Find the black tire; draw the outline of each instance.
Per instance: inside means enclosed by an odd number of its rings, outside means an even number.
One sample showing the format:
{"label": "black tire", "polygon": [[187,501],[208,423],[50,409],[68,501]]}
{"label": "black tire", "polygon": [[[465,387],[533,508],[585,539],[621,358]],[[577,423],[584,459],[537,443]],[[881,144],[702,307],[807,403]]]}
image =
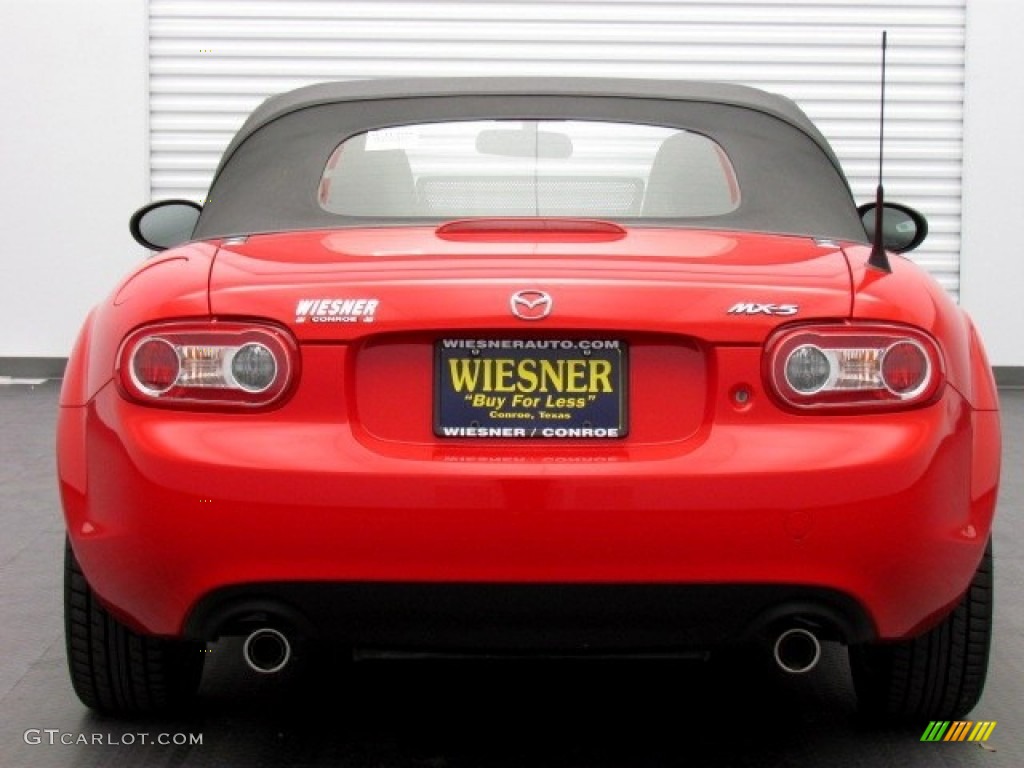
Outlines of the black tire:
{"label": "black tire", "polygon": [[66,541],[65,560],[64,602],[66,651],[71,681],[76,694],[85,705],[102,713],[116,715],[141,715],[179,709],[193,700],[198,689],[204,663],[203,644],[148,636],[135,633],[117,620],[100,605],[85,578],[70,546]]}
{"label": "black tire", "polygon": [[980,564],[967,591],[959,604],[940,624],[921,636],[903,642],[854,646],[849,649],[850,664],[860,712],[870,720],[891,723],[962,719],[979,701],[986,680],[992,629],[993,603],[993,571],[992,544],[990,539]]}

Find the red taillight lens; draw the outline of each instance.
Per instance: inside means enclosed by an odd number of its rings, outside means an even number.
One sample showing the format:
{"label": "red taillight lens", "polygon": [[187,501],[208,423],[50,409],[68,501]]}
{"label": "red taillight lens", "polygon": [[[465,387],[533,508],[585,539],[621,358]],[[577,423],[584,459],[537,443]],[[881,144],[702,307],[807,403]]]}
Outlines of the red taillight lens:
{"label": "red taillight lens", "polygon": [[297,345],[289,334],[276,326],[230,322],[199,323],[175,322],[144,327],[130,334],[122,345],[118,358],[119,383],[126,396],[141,402],[166,406],[248,408],[265,407],[277,402],[290,390],[298,371]]}
{"label": "red taillight lens", "polygon": [[136,348],[131,360],[130,371],[133,383],[141,391],[151,396],[159,396],[171,388],[177,380],[180,372],[180,362],[175,347],[163,338],[144,338]]}
{"label": "red taillight lens", "polygon": [[922,387],[927,385],[931,366],[926,352],[918,343],[911,341],[902,341],[892,345],[886,351],[882,361],[882,380],[891,391],[904,398],[911,397]]}
{"label": "red taillight lens", "polygon": [[801,409],[902,408],[929,403],[938,395],[943,379],[942,358],[934,341],[925,334],[914,329],[885,325],[852,324],[831,326],[804,326],[780,330],[767,344],[766,375],[773,391],[784,404]]}

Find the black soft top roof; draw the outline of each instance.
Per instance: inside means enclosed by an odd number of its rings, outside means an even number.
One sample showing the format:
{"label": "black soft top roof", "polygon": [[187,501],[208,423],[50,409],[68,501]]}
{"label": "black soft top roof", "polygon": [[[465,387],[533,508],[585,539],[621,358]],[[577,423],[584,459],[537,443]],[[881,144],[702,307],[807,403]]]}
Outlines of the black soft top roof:
{"label": "black soft top roof", "polygon": [[682,220],[631,220],[633,224],[744,230],[864,241],[866,237],[841,166],[826,139],[794,102],[784,97],[741,85],[708,82],[610,78],[469,78],[382,79],[321,83],[267,98],[248,118],[228,146],[216,172],[207,201],[193,234],[199,239],[303,229],[420,224],[424,221],[340,215],[324,210],[317,201],[317,189],[325,163],[340,142],[359,133],[396,125],[478,119],[575,119],[662,125],[708,135],[727,151],[743,189],[740,207],[730,215]]}
{"label": "black soft top roof", "polygon": [[729,105],[765,113],[789,123],[815,140],[830,157],[834,158],[830,145],[802,110],[789,98],[750,87],[719,82],[612,78],[592,78],[462,77],[458,78],[408,78],[361,80],[320,83],[270,97],[254,110],[230,143],[226,155],[256,130],[281,116],[314,106],[333,103],[400,98],[468,95],[585,97],[594,96],[634,99],[648,98]]}

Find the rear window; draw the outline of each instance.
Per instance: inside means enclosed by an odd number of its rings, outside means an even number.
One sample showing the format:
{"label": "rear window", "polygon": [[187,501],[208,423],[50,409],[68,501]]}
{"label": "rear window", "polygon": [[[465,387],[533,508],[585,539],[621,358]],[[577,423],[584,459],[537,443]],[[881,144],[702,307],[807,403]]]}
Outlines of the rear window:
{"label": "rear window", "polygon": [[700,134],[657,126],[585,121],[498,121],[435,123],[388,128],[359,134],[346,140],[332,152],[320,180],[318,197],[321,207],[332,214],[378,218],[532,216],[619,218],[669,218],[712,217],[733,212],[740,203],[740,190],[730,160],[719,144]]}

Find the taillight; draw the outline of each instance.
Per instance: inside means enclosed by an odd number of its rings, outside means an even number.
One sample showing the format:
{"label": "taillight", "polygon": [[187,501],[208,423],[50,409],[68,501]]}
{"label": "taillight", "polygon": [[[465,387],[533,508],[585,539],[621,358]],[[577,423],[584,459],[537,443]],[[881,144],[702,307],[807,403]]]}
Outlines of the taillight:
{"label": "taillight", "polygon": [[289,334],[275,326],[237,322],[216,322],[208,323],[172,322],[143,327],[130,334],[122,344],[118,357],[118,378],[122,391],[130,398],[140,402],[167,406],[198,407],[255,408],[268,406],[280,400],[290,389],[298,373],[297,346]]}
{"label": "taillight", "polygon": [[766,356],[766,374],[773,392],[787,405],[801,409],[902,408],[929,403],[938,395],[943,381],[943,363],[938,347],[930,337],[916,330],[892,325],[853,324],[843,325],[800,326],[782,330],[768,341]]}

